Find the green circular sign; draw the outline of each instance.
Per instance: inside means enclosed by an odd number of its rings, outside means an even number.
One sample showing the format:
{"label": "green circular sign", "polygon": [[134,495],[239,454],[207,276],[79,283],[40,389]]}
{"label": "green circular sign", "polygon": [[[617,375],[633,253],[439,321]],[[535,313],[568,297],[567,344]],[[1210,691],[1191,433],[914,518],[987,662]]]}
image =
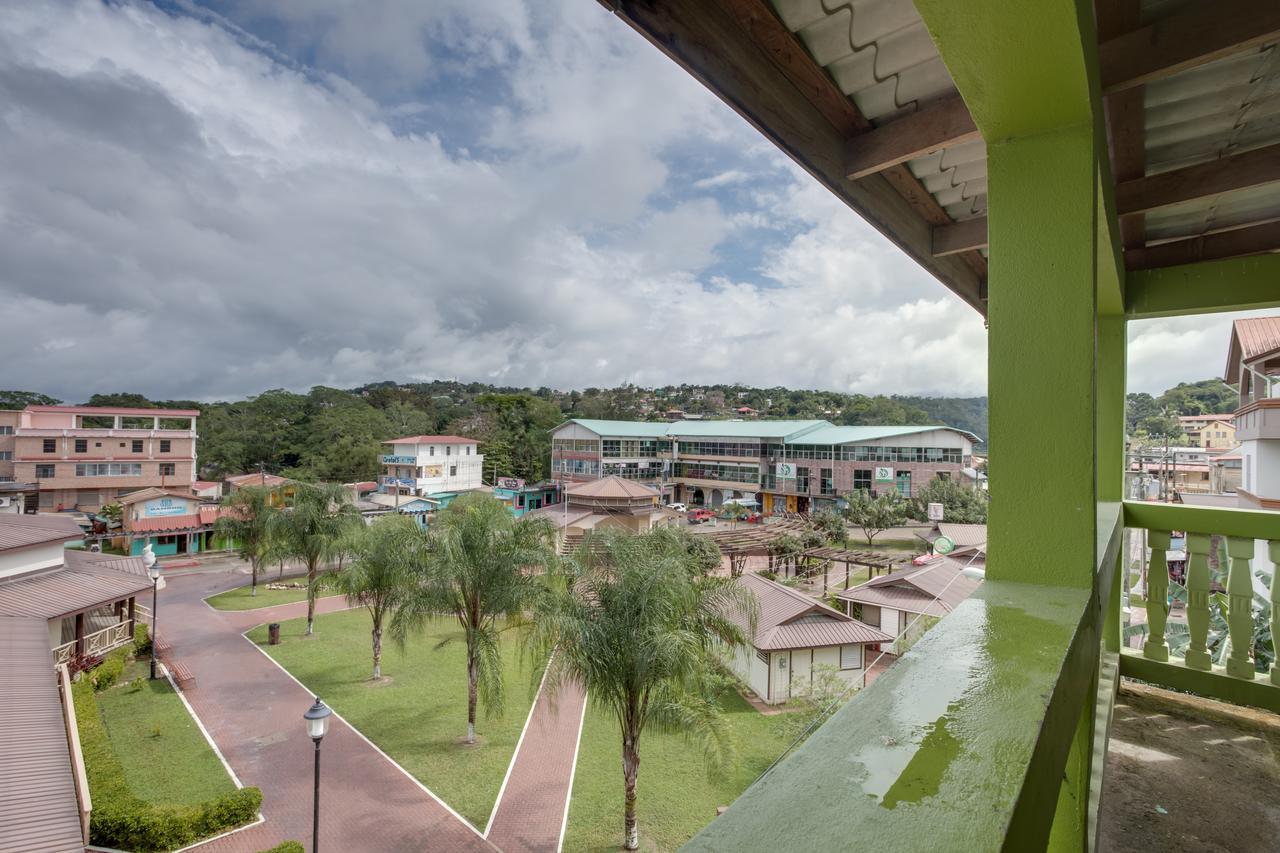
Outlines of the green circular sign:
{"label": "green circular sign", "polygon": [[946,536],[940,536],[933,541],[933,547],[936,553],[945,555],[953,551],[957,544],[950,538]]}

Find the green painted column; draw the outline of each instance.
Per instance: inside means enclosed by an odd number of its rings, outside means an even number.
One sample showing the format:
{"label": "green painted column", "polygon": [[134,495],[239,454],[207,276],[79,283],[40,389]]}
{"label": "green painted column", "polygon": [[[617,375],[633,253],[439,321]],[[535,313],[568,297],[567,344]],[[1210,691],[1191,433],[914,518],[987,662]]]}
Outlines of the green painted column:
{"label": "green painted column", "polygon": [[1269,558],[1273,565],[1273,574],[1269,591],[1270,609],[1270,624],[1272,632],[1274,657],[1270,669],[1270,683],[1280,687],[1280,642],[1277,642],[1276,633],[1280,628],[1280,540],[1270,540],[1269,545]]}
{"label": "green painted column", "polygon": [[1168,661],[1170,652],[1165,636],[1169,609],[1168,598],[1168,576],[1167,553],[1171,543],[1171,531],[1148,530],[1148,542],[1151,552],[1148,568],[1146,593],[1149,636],[1143,647],[1143,656],[1156,661]]}
{"label": "green painted column", "polygon": [[1228,629],[1231,642],[1231,649],[1226,666],[1227,674],[1239,678],[1254,679],[1256,671],[1250,655],[1253,635],[1253,618],[1252,614],[1253,592],[1251,565],[1256,540],[1238,537],[1227,537],[1227,549],[1230,562],[1227,581],[1228,607]]}
{"label": "green painted column", "polygon": [[[1095,379],[1095,151],[1093,130],[1084,124],[989,145],[989,236],[992,252],[989,287],[989,383],[991,444],[998,449],[989,462],[993,489],[988,522],[989,578],[1081,587],[1091,586],[1095,567],[1096,502],[1098,494],[1095,436],[1098,427]],[[1035,497],[1045,488],[1051,491],[1044,502]]]}
{"label": "green painted column", "polygon": [[1188,594],[1187,617],[1190,635],[1190,643],[1185,655],[1185,662],[1188,667],[1204,671],[1212,671],[1212,662],[1207,647],[1207,638],[1210,619],[1210,607],[1209,603],[1210,583],[1208,556],[1212,547],[1211,535],[1201,533],[1190,533],[1187,537],[1188,562],[1187,589]]}

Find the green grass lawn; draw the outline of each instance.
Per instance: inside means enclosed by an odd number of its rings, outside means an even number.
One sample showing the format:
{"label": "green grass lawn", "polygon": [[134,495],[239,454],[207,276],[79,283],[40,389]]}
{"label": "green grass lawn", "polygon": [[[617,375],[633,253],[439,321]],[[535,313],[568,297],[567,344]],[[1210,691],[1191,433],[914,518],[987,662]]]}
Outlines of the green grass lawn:
{"label": "green grass lawn", "polygon": [[[193,805],[234,790],[235,785],[181,701],[165,679],[147,680],[149,665],[143,661],[130,661],[117,684],[96,695],[97,705],[113,751],[123,767],[127,783],[132,793],[149,802],[162,805]],[[141,689],[135,689],[133,682],[142,678]]]}
{"label": "green grass lawn", "polygon": [[[232,611],[243,611],[306,600],[306,588],[296,589],[272,590],[266,588],[266,581],[260,578],[256,597],[249,594],[252,586],[248,585],[219,593],[206,599],[209,605],[219,610]],[[317,594],[321,597],[334,594],[332,590],[327,590],[322,587]],[[289,578],[284,582],[305,582],[304,578]]]}
{"label": "green grass lawn", "polygon": [[[728,805],[782,752],[789,740],[780,734],[779,717],[762,716],[735,692],[728,693],[721,702],[736,737],[737,753],[721,776],[707,776],[700,747],[679,735],[647,730],[640,740],[640,767],[637,785],[637,813],[642,850],[674,851],[714,818],[717,806]],[[617,850],[622,842],[623,792],[620,736],[616,718],[589,707],[584,723],[563,850],[571,852]]]}
{"label": "green grass lawn", "polygon": [[[371,683],[371,620],[365,608],[317,617],[315,636],[304,639],[305,618],[282,622],[280,646],[267,646],[265,625],[252,630],[248,636],[310,689],[441,798],[481,830],[485,826],[532,702],[532,666],[527,660],[521,666],[519,642],[511,635],[501,644],[505,666],[506,708],[502,718],[485,719],[483,705],[476,725],[480,744],[468,747],[461,742],[466,732],[466,695],[465,647],[455,620],[436,620],[402,652],[388,639],[384,639],[383,683]],[[435,647],[445,637],[457,638],[441,648]]]}

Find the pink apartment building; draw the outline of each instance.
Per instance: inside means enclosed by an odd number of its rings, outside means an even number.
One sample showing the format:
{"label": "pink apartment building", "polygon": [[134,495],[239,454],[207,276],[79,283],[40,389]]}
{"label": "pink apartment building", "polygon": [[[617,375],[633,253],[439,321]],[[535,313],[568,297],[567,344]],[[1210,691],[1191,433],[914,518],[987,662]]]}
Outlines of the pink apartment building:
{"label": "pink apartment building", "polygon": [[9,477],[18,482],[37,484],[40,510],[76,509],[93,511],[133,491],[149,487],[190,490],[196,478],[196,410],[31,405],[20,411],[0,411],[0,478]]}

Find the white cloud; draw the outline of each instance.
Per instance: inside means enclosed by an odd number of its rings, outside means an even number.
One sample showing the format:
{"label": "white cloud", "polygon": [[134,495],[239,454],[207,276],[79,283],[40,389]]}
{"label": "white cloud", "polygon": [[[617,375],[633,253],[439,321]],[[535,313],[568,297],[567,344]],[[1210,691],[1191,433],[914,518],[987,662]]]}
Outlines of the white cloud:
{"label": "white cloud", "polygon": [[[980,318],[768,145],[722,103],[603,9],[575,0],[545,7],[415,3],[398,34],[388,34],[394,3],[348,13],[341,4],[288,3],[266,10],[234,2],[226,13],[245,26],[266,15],[286,28],[277,48],[316,53],[319,69],[278,62],[273,52],[202,17],[171,16],[144,4],[67,3],[10,6],[0,18],[0,291],[14,318],[0,337],[0,384],[82,399],[94,391],[127,388],[161,396],[210,399],[285,387],[452,376],[556,387],[719,380],[878,392],[983,393],[986,339]],[[389,98],[377,87],[410,88],[415,75],[451,80],[490,74],[503,103],[481,111],[484,136],[461,148],[386,122],[441,112],[414,92]],[[730,254],[737,239],[759,244],[760,270]],[[704,193],[732,187],[733,203]]]}
{"label": "white cloud", "polygon": [[1178,383],[1223,377],[1233,321],[1239,318],[1274,315],[1275,311],[1250,311],[1135,321],[1128,323],[1128,391],[1158,394]]}

